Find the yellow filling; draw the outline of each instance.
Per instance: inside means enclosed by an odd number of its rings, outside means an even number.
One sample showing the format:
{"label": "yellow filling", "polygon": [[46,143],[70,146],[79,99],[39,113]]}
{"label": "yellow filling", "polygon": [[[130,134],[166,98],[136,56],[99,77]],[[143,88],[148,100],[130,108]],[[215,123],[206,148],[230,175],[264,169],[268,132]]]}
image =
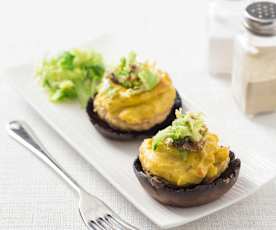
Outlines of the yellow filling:
{"label": "yellow filling", "polygon": [[156,150],[152,150],[152,139],[145,139],[140,148],[139,158],[142,165],[143,169],[153,175],[163,178],[172,184],[179,186],[184,186],[198,184],[203,181],[210,182],[217,178],[228,167],[229,159],[229,149],[226,147],[222,147],[218,145],[218,137],[214,134],[208,133],[206,137],[206,141],[201,152],[189,152],[186,159],[183,158],[177,149],[170,147],[170,148],[165,145],[160,147]]}
{"label": "yellow filling", "polygon": [[127,130],[146,130],[163,121],[170,112],[175,100],[176,94],[175,88],[173,86],[170,78],[167,74],[162,72],[160,75],[160,81],[156,87],[151,90],[138,93],[134,93],[118,84],[113,83],[110,79],[106,79],[102,88],[101,88],[94,101],[94,108],[101,118],[107,121],[112,126]]}

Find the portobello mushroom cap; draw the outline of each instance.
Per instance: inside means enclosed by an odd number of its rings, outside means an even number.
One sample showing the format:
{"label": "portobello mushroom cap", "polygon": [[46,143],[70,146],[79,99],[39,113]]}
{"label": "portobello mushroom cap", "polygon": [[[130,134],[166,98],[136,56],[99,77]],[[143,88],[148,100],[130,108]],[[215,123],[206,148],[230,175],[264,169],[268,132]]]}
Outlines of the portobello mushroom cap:
{"label": "portobello mushroom cap", "polygon": [[236,182],[239,174],[241,163],[240,159],[236,158],[234,153],[230,151],[230,161],[228,167],[217,179],[212,182],[208,184],[202,183],[195,185],[183,187],[179,187],[171,184],[163,179],[159,177],[153,176],[143,170],[139,157],[134,162],[133,167],[135,174],[143,188],[156,200],[163,204],[172,206],[181,207],[186,207],[199,206],[213,201],[217,199],[227,192]]}
{"label": "portobello mushroom cap", "polygon": [[161,123],[156,125],[148,130],[142,131],[127,131],[115,128],[110,126],[107,122],[100,118],[96,112],[94,110],[94,102],[93,98],[90,98],[87,105],[86,110],[87,113],[91,122],[98,131],[104,136],[112,139],[121,140],[143,139],[150,137],[156,134],[159,130],[163,129],[168,126],[171,125],[172,121],[176,119],[175,112],[176,109],[182,108],[182,101],[180,96],[178,92],[176,90],[176,96],[174,104],[171,109],[171,111],[165,120]]}

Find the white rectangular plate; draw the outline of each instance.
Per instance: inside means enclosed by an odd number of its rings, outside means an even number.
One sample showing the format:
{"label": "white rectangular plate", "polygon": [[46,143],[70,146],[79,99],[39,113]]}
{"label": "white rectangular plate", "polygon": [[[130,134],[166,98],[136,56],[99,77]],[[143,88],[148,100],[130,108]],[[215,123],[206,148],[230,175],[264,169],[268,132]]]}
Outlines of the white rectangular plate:
{"label": "white rectangular plate", "polygon": [[[275,154],[272,154],[276,133],[275,121],[276,115],[269,115],[256,121],[252,121],[243,116],[235,109],[229,96],[221,92],[217,92],[217,98],[215,99],[219,105],[216,114],[213,118],[216,122],[210,121],[226,143],[230,145],[242,160],[242,167],[237,184],[226,194],[220,199],[212,203],[199,207],[181,209],[163,206],[152,199],[143,189],[138,182],[132,170],[132,163],[138,153],[139,142],[130,142],[132,143],[112,141],[105,138],[98,134],[89,121],[85,111],[77,104],[63,104],[57,105],[49,102],[46,94],[35,79],[33,74],[34,64],[12,68],[7,74],[10,83],[47,122],[73,147],[134,205],[151,220],[162,228],[169,228],[182,225],[219,210],[232,204],[244,198],[272,179],[276,174],[276,159]],[[133,43],[107,35],[91,42],[85,44],[86,47],[91,47],[102,52],[104,56],[109,62],[113,62],[122,54],[133,49],[144,55],[156,58],[153,54],[152,56],[150,47],[145,47],[146,42],[140,41],[133,47]],[[184,104],[192,111],[195,107],[183,97]],[[229,108],[229,114],[218,112],[224,108]],[[178,85],[178,89],[183,96],[181,85]],[[215,110],[216,105],[210,105],[211,110]],[[271,154],[262,152],[262,150],[271,151]],[[204,101],[208,100],[207,92]],[[223,100],[221,103],[216,100]],[[162,62],[162,57],[158,61]],[[204,96],[204,91],[202,88],[202,93]],[[142,45],[139,48],[138,43]]]}

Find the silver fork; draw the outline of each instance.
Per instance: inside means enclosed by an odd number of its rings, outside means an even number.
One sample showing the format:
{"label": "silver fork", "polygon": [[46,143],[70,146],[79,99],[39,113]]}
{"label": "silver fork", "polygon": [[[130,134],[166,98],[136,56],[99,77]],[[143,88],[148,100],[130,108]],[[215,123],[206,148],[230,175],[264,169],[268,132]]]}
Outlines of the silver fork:
{"label": "silver fork", "polygon": [[96,197],[90,194],[81,186],[77,182],[72,176],[63,169],[59,164],[47,151],[42,145],[38,139],[32,131],[27,125],[27,124],[21,121],[10,121],[7,126],[8,134],[13,138],[24,146],[37,156],[41,160],[49,166],[59,175],[78,193],[79,197],[79,212],[84,222],[88,229],[99,230],[119,230],[117,229],[126,230],[138,230],[137,228],[129,224],[123,220],[102,201]]}

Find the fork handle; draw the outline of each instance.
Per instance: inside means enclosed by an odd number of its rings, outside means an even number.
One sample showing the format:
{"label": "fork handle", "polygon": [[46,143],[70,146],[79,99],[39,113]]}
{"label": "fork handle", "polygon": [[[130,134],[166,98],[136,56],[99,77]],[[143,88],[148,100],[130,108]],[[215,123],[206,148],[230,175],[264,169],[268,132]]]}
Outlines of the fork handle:
{"label": "fork handle", "polygon": [[33,153],[41,160],[49,166],[59,175],[75,190],[79,193],[84,190],[70,174],[66,172],[64,168],[51,156],[40,142],[39,140],[34,133],[26,123],[22,121],[10,121],[7,126],[8,134],[17,141]]}

